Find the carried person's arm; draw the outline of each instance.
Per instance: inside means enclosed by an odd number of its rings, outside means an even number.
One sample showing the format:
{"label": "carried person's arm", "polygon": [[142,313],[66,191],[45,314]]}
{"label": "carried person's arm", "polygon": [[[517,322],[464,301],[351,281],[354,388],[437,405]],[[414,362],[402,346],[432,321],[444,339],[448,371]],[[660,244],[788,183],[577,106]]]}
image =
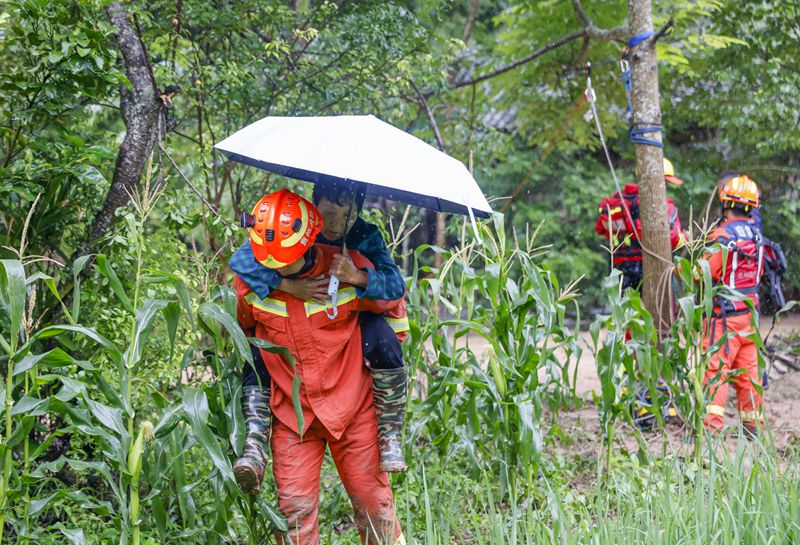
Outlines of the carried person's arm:
{"label": "carried person's arm", "polygon": [[364,238],[358,243],[357,250],[373,264],[374,268],[359,268],[355,267],[349,257],[345,255],[334,256],[330,272],[344,282],[355,285],[358,298],[393,301],[403,297],[406,289],[402,274],[392,258],[388,248],[379,230],[374,225],[366,224]]}
{"label": "carried person's arm", "polygon": [[304,278],[290,279],[283,278],[276,270],[265,267],[256,260],[249,243],[248,241],[233,254],[230,261],[230,267],[254,293],[263,299],[269,296],[271,292],[278,290],[282,291],[304,301],[313,300],[324,304],[326,297],[327,280],[320,276]]}

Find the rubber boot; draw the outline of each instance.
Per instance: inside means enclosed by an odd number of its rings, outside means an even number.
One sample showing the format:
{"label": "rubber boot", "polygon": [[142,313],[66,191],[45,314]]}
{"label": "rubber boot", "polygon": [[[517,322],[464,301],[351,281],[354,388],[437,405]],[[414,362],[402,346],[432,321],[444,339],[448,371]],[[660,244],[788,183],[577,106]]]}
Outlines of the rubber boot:
{"label": "rubber boot", "polygon": [[372,369],[374,402],[376,407],[381,470],[388,472],[403,472],[407,468],[402,449],[402,433],[408,389],[407,367],[392,369]]}
{"label": "rubber boot", "polygon": [[246,436],[244,447],[241,455],[234,465],[233,470],[235,478],[242,491],[248,494],[255,495],[259,493],[264,474],[267,461],[269,427],[271,420],[271,413],[269,404],[270,390],[264,390],[259,386],[244,386],[242,392],[242,410],[245,422]]}

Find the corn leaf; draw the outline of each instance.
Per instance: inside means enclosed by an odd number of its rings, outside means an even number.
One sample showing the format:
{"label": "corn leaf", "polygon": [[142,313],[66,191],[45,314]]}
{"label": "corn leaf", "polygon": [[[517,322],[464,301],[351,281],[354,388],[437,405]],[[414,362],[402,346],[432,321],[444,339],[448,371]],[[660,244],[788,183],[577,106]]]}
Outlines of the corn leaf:
{"label": "corn leaf", "polygon": [[296,361],[288,348],[280,346],[259,338],[249,337],[246,339],[252,344],[268,352],[274,353],[282,355],[291,366],[294,372],[292,387],[292,400],[298,427],[301,436],[304,429],[304,418],[300,401],[300,388],[302,380],[296,368]]}
{"label": "corn leaf", "polygon": [[19,342],[19,337],[25,309],[26,293],[25,271],[21,262],[17,260],[0,260],[0,265],[3,273],[0,277],[0,301],[9,323],[10,336],[9,343],[13,354]]}
{"label": "corn leaf", "polygon": [[75,322],[79,321],[81,298],[81,275],[88,262],[92,258],[92,254],[81,256],[74,261],[72,269],[73,275],[73,293],[72,310],[71,314],[72,318]]}
{"label": "corn leaf", "polygon": [[150,333],[153,327],[153,321],[160,311],[168,305],[170,302],[162,299],[148,299],[144,303],[136,312],[136,324],[133,339],[131,339],[130,344],[124,355],[125,363],[132,369],[140,361],[142,352],[142,347],[146,345]]}
{"label": "corn leaf", "polygon": [[98,343],[104,347],[109,358],[117,365],[121,365],[123,360],[122,354],[113,343],[95,331],[94,329],[81,326],[61,325],[56,325],[43,328],[36,332],[32,337],[33,340],[38,340],[50,338],[57,336],[63,332],[67,331],[79,333]]}
{"label": "corn leaf", "polygon": [[238,323],[234,317],[223,309],[220,305],[210,302],[206,302],[201,305],[198,311],[200,317],[210,328],[210,322],[220,325],[225,328],[232,339],[236,348],[243,359],[252,363],[252,354],[248,345],[247,340]]}
{"label": "corn leaf", "polygon": [[183,410],[192,428],[195,438],[200,445],[210,456],[214,466],[228,484],[235,486],[231,465],[215,436],[210,429],[208,425],[209,410],[207,397],[202,390],[189,388],[184,391],[183,404]]}
{"label": "corn leaf", "polygon": [[127,442],[128,434],[124,424],[122,413],[119,409],[108,406],[95,401],[87,397],[85,400],[90,411],[95,418],[102,424],[109,429],[113,431],[120,437],[124,439],[123,442]]}
{"label": "corn leaf", "polygon": [[134,312],[133,306],[120,281],[114,270],[108,262],[105,254],[99,254],[96,256],[98,265],[101,270],[108,280],[113,292],[125,310],[131,313]]}

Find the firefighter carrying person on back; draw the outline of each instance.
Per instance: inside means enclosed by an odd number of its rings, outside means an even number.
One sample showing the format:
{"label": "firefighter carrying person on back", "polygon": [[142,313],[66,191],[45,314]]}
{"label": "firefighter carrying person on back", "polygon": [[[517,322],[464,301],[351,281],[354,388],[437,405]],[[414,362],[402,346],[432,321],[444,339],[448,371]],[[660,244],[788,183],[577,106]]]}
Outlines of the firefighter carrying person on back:
{"label": "firefighter carrying person on back", "polygon": [[[639,212],[639,184],[627,183],[624,188],[621,196],[618,192],[601,201],[598,207],[599,216],[595,225],[596,234],[607,239],[612,250],[612,260],[613,268],[620,270],[623,276],[623,289],[630,287],[639,290],[643,279],[642,260],[642,249],[639,239],[641,228]],[[677,210],[672,199],[668,198],[666,202],[670,232],[670,240],[673,251],[687,242]],[[665,179],[669,184],[677,186],[682,185],[683,181],[675,176],[673,164],[667,159],[663,158]]]}
{"label": "firefighter carrying person on back", "polygon": [[[355,524],[363,542],[378,545],[404,545],[405,541],[395,514],[392,491],[386,473],[381,465],[376,406],[373,399],[379,389],[363,358],[361,311],[399,319],[406,318],[404,299],[390,301],[357,297],[355,284],[341,283],[339,301],[323,304],[305,300],[278,289],[262,297],[237,273],[233,284],[237,297],[237,318],[244,332],[274,345],[288,347],[289,354],[259,349],[254,363],[269,373],[269,403],[262,397],[257,406],[260,414],[258,426],[252,426],[252,432],[258,435],[260,456],[265,457],[265,442],[269,437],[279,508],[288,523],[289,533],[278,535],[278,542],[299,545],[318,545],[320,541],[318,518],[321,469],[326,449],[330,451],[345,490],[351,500]],[[275,270],[281,278],[311,278],[330,273],[341,251],[339,246],[315,243],[324,227],[323,216],[311,202],[285,189],[263,197],[246,220],[252,253],[264,267]],[[358,250],[346,249],[348,257],[359,269],[372,269],[374,265]],[[336,310],[336,316],[327,315],[332,305]]]}
{"label": "firefighter carrying person on back", "polygon": [[[729,382],[733,382],[737,395],[740,418],[747,437],[755,437],[761,418],[762,395],[756,385],[759,381],[758,368],[758,348],[752,337],[757,331],[759,301],[758,286],[764,271],[765,248],[760,230],[756,229],[751,220],[752,211],[760,207],[760,192],[755,182],[746,175],[735,175],[724,181],[718,195],[722,206],[722,221],[708,237],[712,251],[704,256],[709,265],[712,279],[719,290],[715,296],[712,315],[705,318],[703,347],[707,351],[719,341],[722,345],[712,354],[703,384],[708,388],[711,400],[707,407],[704,422],[707,429],[717,432],[722,429]],[[751,300],[756,316],[747,303],[747,298]]]}

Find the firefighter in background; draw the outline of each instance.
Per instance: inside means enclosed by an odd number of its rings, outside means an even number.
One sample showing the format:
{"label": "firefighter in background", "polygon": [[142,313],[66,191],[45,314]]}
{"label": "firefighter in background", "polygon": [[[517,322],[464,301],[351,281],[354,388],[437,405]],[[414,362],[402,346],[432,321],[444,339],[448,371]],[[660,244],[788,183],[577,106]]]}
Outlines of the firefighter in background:
{"label": "firefighter in background", "polygon": [[[759,192],[760,207],[752,210],[750,216],[750,225],[761,235],[764,248],[764,275],[762,279],[762,295],[765,295],[771,304],[774,312],[780,310],[786,303],[782,285],[782,279],[788,267],[787,261],[780,244],[764,237],[762,214],[763,215],[763,203]],[[728,171],[720,175],[717,187],[720,191],[726,182],[736,177],[743,176],[737,171]]]}
{"label": "firefighter in background", "polygon": [[[759,208],[752,208],[750,215],[750,225],[761,237],[764,249],[763,275],[760,282],[761,310],[773,314],[773,321],[776,313],[786,304],[782,283],[783,276],[788,268],[788,264],[780,244],[764,237],[762,216],[763,212],[763,204],[759,187]],[[727,171],[720,175],[717,182],[717,192],[721,191],[727,181],[743,175],[739,172]],[[764,388],[768,388],[768,373],[765,369],[762,382]]]}
{"label": "firefighter in background", "polygon": [[[623,276],[623,290],[628,287],[639,290],[643,278],[642,259],[642,248],[640,242],[641,225],[639,211],[639,184],[628,183],[623,189],[622,194],[616,193],[600,202],[598,209],[599,215],[594,228],[597,234],[607,239],[612,250],[612,262],[613,268],[620,270]],[[668,198],[666,202],[670,232],[670,240],[673,250],[683,245],[686,240],[677,209],[672,199]],[[675,176],[673,164],[664,157],[664,167],[665,179],[669,184],[677,186],[682,185],[683,181]]]}
{"label": "firefighter in background", "polygon": [[722,221],[710,235],[709,242],[714,251],[704,257],[709,263],[712,279],[719,288],[715,297],[712,315],[706,318],[703,346],[706,351],[722,338],[722,346],[712,354],[704,379],[712,399],[706,410],[704,422],[707,429],[717,432],[722,429],[729,382],[733,382],[737,395],[740,418],[748,437],[754,437],[761,422],[762,395],[754,385],[761,380],[758,374],[758,347],[750,336],[755,333],[754,326],[758,321],[744,300],[736,300],[733,290],[751,300],[757,312],[759,305],[758,286],[764,271],[764,245],[760,231],[754,227],[751,220],[752,212],[760,207],[760,194],[756,183],[746,175],[739,175],[725,180],[719,192],[722,209]]}
{"label": "firefighter in background", "polygon": [[[598,207],[599,215],[595,225],[597,234],[607,239],[612,250],[612,266],[622,272],[622,289],[629,288],[639,290],[643,279],[642,258],[642,249],[639,239],[641,231],[641,224],[639,212],[639,185],[630,183],[623,188],[622,194],[616,193],[601,202]],[[641,384],[634,384],[630,409],[634,425],[642,431],[652,429],[657,422],[655,411],[659,410],[664,420],[671,420],[679,415],[672,401],[671,390],[665,382],[660,381],[657,387],[661,400],[657,408],[652,399],[649,389]],[[686,239],[675,204],[669,197],[666,202],[670,235],[670,242],[673,250],[685,245]],[[678,186],[685,182],[675,176],[674,167],[668,159],[663,158],[665,181],[671,185]],[[626,339],[630,339],[630,330],[626,334]]]}

